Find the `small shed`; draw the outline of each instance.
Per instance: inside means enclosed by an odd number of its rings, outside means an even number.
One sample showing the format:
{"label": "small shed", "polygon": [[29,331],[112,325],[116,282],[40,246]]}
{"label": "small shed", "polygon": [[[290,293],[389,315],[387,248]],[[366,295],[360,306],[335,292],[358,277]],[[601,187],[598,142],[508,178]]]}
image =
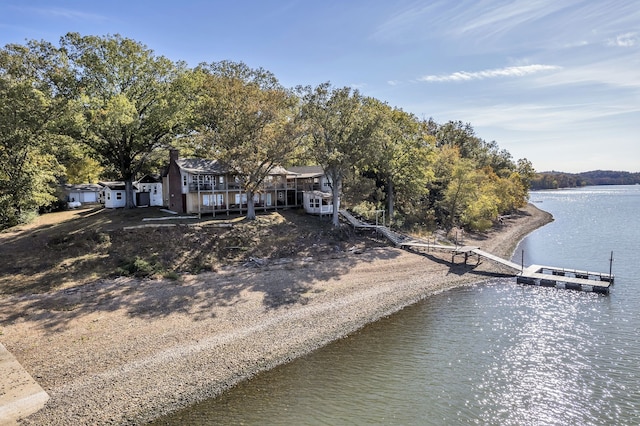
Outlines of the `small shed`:
{"label": "small shed", "polygon": [[[104,204],[105,208],[122,208],[126,206],[126,187],[124,182],[120,181],[116,181],[112,182],[98,182],[102,187],[100,195],[100,202]],[[135,184],[134,186],[134,193],[135,191]]]}

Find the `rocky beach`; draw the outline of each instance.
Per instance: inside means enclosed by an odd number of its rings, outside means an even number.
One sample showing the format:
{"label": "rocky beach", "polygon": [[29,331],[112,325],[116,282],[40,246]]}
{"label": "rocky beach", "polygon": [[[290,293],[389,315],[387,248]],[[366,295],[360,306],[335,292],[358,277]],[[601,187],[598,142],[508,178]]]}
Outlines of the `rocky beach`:
{"label": "rocky beach", "polygon": [[[45,408],[18,423],[34,425],[117,424],[144,424],[165,414],[214,396],[260,372],[308,353],[330,342],[344,337],[365,325],[436,293],[459,286],[479,283],[490,273],[501,273],[500,267],[485,260],[479,265],[451,264],[451,254],[434,252],[418,254],[391,247],[374,247],[344,251],[327,256],[231,266],[212,272],[183,276],[178,280],[142,280],[126,277],[98,281],[80,286],[36,294],[0,295],[0,341],[51,397]],[[502,224],[486,234],[465,236],[465,243],[508,258],[519,241],[530,232],[551,221],[550,215],[529,204],[518,214],[505,218]]]}

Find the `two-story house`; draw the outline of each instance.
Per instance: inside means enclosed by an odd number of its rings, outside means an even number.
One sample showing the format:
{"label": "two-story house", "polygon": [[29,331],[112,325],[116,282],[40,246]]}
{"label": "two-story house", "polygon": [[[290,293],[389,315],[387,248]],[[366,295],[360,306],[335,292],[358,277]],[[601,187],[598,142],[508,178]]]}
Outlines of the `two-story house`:
{"label": "two-story house", "polygon": [[[180,213],[199,214],[213,214],[235,212],[241,213],[247,209],[247,196],[238,178],[226,165],[219,161],[199,158],[181,159],[177,150],[170,150],[169,165],[163,178],[163,203],[169,209]],[[329,187],[321,168],[292,168],[288,170],[276,166],[264,180],[262,187],[254,196],[254,204],[257,210],[261,210],[305,206],[306,211],[313,214],[325,214],[334,212],[329,197],[320,194]]]}

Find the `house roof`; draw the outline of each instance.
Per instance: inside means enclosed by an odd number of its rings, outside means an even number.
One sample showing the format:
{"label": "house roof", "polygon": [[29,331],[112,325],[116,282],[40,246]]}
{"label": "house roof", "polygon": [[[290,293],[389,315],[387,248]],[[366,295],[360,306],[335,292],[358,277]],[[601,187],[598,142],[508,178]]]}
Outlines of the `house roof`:
{"label": "house roof", "polygon": [[176,164],[183,170],[195,174],[201,173],[218,174],[224,174],[229,172],[229,168],[217,160],[213,160],[198,158],[191,158],[187,159],[180,159],[176,160]]}
{"label": "house roof", "polygon": [[298,166],[296,167],[291,167],[288,169],[289,173],[292,177],[301,178],[313,178],[322,176],[325,174],[323,168],[320,166]]}
{"label": "house roof", "polygon": [[269,174],[272,175],[289,175],[290,173],[290,171],[280,166],[275,166],[270,172]]}
{"label": "house roof", "polygon": [[315,190],[313,191],[308,191],[311,193],[316,197],[324,199],[332,199],[333,195],[331,192],[326,192]]}
{"label": "house roof", "polygon": [[[233,171],[226,165],[220,161],[198,158],[191,158],[187,159],[179,159],[175,162],[181,169],[189,173],[196,174],[220,174],[233,173]],[[271,175],[287,175],[291,172],[280,166],[276,166],[268,173]]]}

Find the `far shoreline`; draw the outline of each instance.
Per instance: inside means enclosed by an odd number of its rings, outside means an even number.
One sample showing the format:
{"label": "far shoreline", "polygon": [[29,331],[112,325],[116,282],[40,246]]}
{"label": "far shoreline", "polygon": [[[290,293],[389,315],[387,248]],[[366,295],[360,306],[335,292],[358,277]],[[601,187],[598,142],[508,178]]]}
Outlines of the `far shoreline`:
{"label": "far shoreline", "polygon": [[[2,342],[51,396],[45,408],[24,420],[20,424],[142,424],[215,396],[258,373],[283,364],[348,335],[368,324],[437,293],[487,280],[479,272],[500,272],[500,268],[486,261],[476,268],[449,264],[447,256],[422,256],[391,247],[383,247],[320,260],[311,260],[259,268],[242,267],[188,277],[181,283],[170,281],[138,281],[127,278],[101,281],[73,293],[63,291],[26,297],[11,296],[0,299],[0,310],[24,312],[23,316],[3,329]],[[551,215],[530,204],[499,227],[485,234],[467,236],[465,242],[504,257],[511,256],[519,243],[528,234],[552,220]],[[278,308],[272,308],[266,301],[279,297]],[[43,308],[52,303],[61,308],[53,311]]]}

